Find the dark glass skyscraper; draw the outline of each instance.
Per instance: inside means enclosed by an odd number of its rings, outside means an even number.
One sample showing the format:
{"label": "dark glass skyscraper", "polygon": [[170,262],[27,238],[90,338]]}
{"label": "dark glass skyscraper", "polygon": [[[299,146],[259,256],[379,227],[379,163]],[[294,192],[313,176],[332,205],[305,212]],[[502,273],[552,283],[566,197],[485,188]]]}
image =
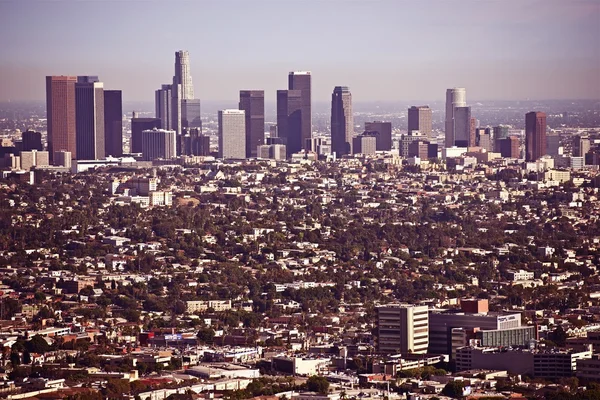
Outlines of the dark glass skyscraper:
{"label": "dark glass skyscraper", "polygon": [[331,111],[331,134],[332,152],[335,152],[337,157],[353,153],[352,148],[354,129],[352,105],[352,97],[348,87],[342,86],[336,86],[332,94]]}
{"label": "dark glass skyscraper", "polygon": [[277,90],[277,129],[278,135],[283,141],[286,146],[286,151],[288,156],[303,149],[302,136],[302,114],[303,104],[302,91],[298,90]]}
{"label": "dark glass skyscraper", "polygon": [[75,93],[75,85],[77,81],[77,77],[73,76],[46,76],[47,115],[48,149],[51,160],[54,158],[54,152],[63,150],[71,152],[71,158],[76,158],[77,154],[76,141],[76,116]]}
{"label": "dark glass skyscraper", "polygon": [[[299,142],[301,147],[293,152],[299,151],[302,149],[307,149],[307,144],[312,136],[311,91],[311,73],[307,71],[298,71],[294,72],[290,72],[288,78],[288,90],[299,90],[301,93],[301,101],[300,132],[301,136]],[[289,154],[289,147],[288,150],[288,155]]]}
{"label": "dark glass skyscraper", "polygon": [[77,160],[96,160],[105,158],[105,144],[104,107],[104,93],[103,84],[99,81],[97,76],[78,76],[75,87],[76,109],[76,136]]}
{"label": "dark glass skyscraper", "polygon": [[202,128],[201,113],[201,104],[199,99],[183,99],[181,107],[182,119],[182,128]]}
{"label": "dark glass skyscraper", "polygon": [[33,150],[42,151],[43,149],[42,141],[42,137],[40,132],[32,131],[33,130],[28,130],[22,133],[22,138],[21,151],[29,151]]}
{"label": "dark glass skyscraper", "polygon": [[105,138],[105,154],[115,157],[121,157],[123,154],[123,145],[122,124],[123,120],[122,103],[122,92],[119,90],[104,90],[104,116]]}
{"label": "dark glass skyscraper", "polygon": [[544,155],[546,154],[546,114],[542,112],[528,112],[526,115],[526,161],[536,161]]}
{"label": "dark glass skyscraper", "polygon": [[246,148],[246,158],[257,157],[257,147],[264,144],[264,90],[242,90],[240,93],[239,109],[245,111]]}

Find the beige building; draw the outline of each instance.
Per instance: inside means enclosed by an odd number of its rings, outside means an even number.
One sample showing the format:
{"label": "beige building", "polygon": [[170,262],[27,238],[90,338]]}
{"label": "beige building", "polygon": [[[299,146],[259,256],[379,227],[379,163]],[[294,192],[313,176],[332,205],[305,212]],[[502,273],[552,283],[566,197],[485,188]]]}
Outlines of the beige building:
{"label": "beige building", "polygon": [[186,301],[186,310],[188,313],[203,312],[207,311],[210,308],[217,312],[226,311],[232,309],[231,300],[200,300],[196,301]]}
{"label": "beige building", "polygon": [[419,306],[400,304],[393,304],[377,307],[377,313],[378,351],[381,353],[412,353],[423,354],[427,353],[429,342],[429,314],[427,306]]}
{"label": "beige building", "polygon": [[49,166],[49,153],[46,151],[41,151],[34,150],[30,151],[22,151],[20,156],[21,158],[21,169],[25,170],[29,170],[35,166]]}

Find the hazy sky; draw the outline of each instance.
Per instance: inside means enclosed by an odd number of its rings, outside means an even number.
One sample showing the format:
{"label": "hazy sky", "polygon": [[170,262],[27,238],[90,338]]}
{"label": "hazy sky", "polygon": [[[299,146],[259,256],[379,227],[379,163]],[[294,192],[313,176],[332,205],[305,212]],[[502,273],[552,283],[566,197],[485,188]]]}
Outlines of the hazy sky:
{"label": "hazy sky", "polygon": [[276,89],[286,89],[288,72],[292,70],[311,70],[313,75],[313,101],[327,101],[335,84],[350,86],[354,101],[442,100],[447,87],[466,86],[468,100],[521,99],[600,98],[600,0],[204,0],[145,1],[141,0],[64,0],[60,1],[0,0],[0,100],[45,100],[45,75],[99,75],[106,88],[123,90],[124,100],[153,100],[154,90],[172,79],[175,50],[189,49],[196,96],[204,100],[231,100],[234,106],[240,89],[265,89],[267,101],[274,101]]}

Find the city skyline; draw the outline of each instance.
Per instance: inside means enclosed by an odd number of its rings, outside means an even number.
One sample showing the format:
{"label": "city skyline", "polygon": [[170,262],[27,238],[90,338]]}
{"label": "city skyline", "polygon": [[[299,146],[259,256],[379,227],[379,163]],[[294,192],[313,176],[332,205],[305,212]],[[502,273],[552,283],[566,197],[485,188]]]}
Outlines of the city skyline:
{"label": "city skyline", "polygon": [[[600,97],[600,31],[597,22],[600,12],[600,4],[592,1],[544,2],[530,0],[522,2],[465,2],[455,3],[433,1],[423,4],[390,1],[336,2],[308,1],[309,7],[297,8],[301,18],[283,23],[283,17],[297,2],[258,2],[265,7],[252,7],[239,1],[194,3],[177,2],[184,20],[171,32],[154,34],[132,28],[131,19],[134,14],[163,15],[168,3],[131,3],[67,2],[23,2],[7,1],[0,3],[0,42],[7,56],[0,63],[0,101],[42,100],[44,96],[43,77],[53,75],[100,75],[108,88],[122,90],[124,101],[152,101],[153,92],[171,75],[173,51],[187,49],[193,60],[190,75],[195,77],[196,98],[215,101],[236,100],[240,89],[250,87],[265,90],[265,103],[273,103],[287,71],[310,70],[315,78],[312,84],[313,102],[327,101],[332,86],[351,85],[355,101],[440,100],[446,87],[468,87],[470,98],[483,100],[540,99],[595,99]],[[346,37],[343,46],[332,46],[334,36],[327,16],[333,11],[357,23],[379,20],[370,30],[355,29],[354,23],[341,28]],[[217,38],[198,42],[197,37],[210,38],[220,23],[240,23],[236,29],[220,31]],[[47,26],[59,16],[72,22],[73,35],[60,26]],[[229,45],[242,30],[245,34],[247,47],[234,50]],[[279,21],[255,30],[245,29],[249,23],[258,19]],[[230,22],[218,17],[222,9],[234,4]],[[209,15],[204,24],[185,23],[199,15]],[[467,11],[473,22],[467,25],[458,17]],[[392,23],[397,13],[403,13],[405,24]],[[93,10],[97,17],[92,20],[78,17]],[[301,23],[311,27],[304,41],[302,34]],[[419,36],[418,46],[408,40],[415,31]],[[110,15],[112,30],[107,31],[103,22]],[[368,65],[356,61],[362,58],[370,59]],[[35,27],[24,34],[23,26]],[[278,49],[277,58],[273,59],[273,49]]]}

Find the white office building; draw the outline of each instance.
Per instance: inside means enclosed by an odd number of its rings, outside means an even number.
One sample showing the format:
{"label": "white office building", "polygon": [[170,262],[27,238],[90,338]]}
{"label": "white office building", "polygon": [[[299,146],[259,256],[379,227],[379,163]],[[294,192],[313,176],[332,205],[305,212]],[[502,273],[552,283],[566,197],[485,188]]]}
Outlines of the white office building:
{"label": "white office building", "polygon": [[219,149],[219,158],[228,159],[246,159],[245,111],[236,109],[227,109],[218,111],[218,127]]}

